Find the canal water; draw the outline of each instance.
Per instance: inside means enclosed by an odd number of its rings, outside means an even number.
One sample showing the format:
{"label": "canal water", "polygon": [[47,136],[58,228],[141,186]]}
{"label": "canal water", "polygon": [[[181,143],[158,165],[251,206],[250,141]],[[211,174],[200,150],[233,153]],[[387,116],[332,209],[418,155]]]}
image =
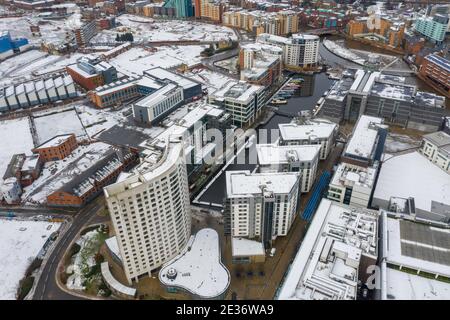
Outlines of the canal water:
{"label": "canal water", "polygon": [[[278,129],[278,124],[291,122],[293,117],[297,116],[300,111],[308,110],[312,110],[318,101],[329,88],[333,84],[334,80],[329,79],[325,72],[312,75],[301,75],[304,81],[298,95],[291,97],[286,105],[280,105],[279,110],[292,116],[274,115],[267,123],[257,128],[258,136],[262,135],[261,130],[267,130],[269,136],[266,142],[275,142],[277,135],[270,136],[270,130],[274,129]],[[256,167],[256,145],[255,143],[248,148],[244,148],[238,155],[236,160],[231,164],[227,168],[204,193],[198,200],[202,202],[215,203],[222,204],[226,193],[226,171],[245,170],[253,171]],[[242,161],[244,155],[245,152],[245,161]]]}

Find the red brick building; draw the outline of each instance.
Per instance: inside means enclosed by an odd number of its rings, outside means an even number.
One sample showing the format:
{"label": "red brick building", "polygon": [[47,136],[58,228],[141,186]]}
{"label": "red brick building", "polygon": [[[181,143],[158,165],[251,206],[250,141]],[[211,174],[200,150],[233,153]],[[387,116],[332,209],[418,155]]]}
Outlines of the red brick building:
{"label": "red brick building", "polygon": [[440,91],[445,94],[447,98],[450,98],[450,61],[436,54],[429,54],[423,59],[422,64],[420,68],[420,75],[431,82],[436,86],[441,89]]}
{"label": "red brick building", "polygon": [[39,154],[43,162],[61,160],[65,158],[72,153],[72,151],[78,147],[78,143],[74,134],[68,134],[64,135],[59,135],[52,138],[33,149],[33,153]]}

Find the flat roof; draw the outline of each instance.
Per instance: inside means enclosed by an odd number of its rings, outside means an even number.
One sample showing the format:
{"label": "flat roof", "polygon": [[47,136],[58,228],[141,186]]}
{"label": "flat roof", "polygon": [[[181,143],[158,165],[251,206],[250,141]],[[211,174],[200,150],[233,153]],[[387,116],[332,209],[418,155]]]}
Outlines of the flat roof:
{"label": "flat roof", "polygon": [[221,250],[218,233],[214,230],[209,228],[199,230],[195,235],[191,237],[187,245],[181,253],[162,267],[159,276],[160,281],[165,285],[171,287],[179,287],[184,289],[201,298],[214,298],[223,294],[227,289],[230,283],[230,274],[227,268],[223,264],[221,260]]}
{"label": "flat roof", "polygon": [[176,84],[170,83],[158,90],[146,96],[135,103],[135,105],[140,107],[151,108],[158,103],[162,101],[170,94],[178,88]]}
{"label": "flat roof", "polygon": [[355,208],[326,199],[322,199],[311,223],[278,294],[277,299],[282,300],[291,300],[356,299],[359,263],[362,255],[369,257],[376,261],[378,253],[377,243],[378,239],[378,212],[362,208]]}
{"label": "flat roof", "polygon": [[423,138],[424,140],[428,140],[429,141],[438,147],[442,147],[448,145],[450,145],[450,135],[445,132],[441,131],[437,131],[439,132],[435,132],[424,135]]}
{"label": "flat roof", "polygon": [[74,134],[66,134],[62,135],[59,135],[52,138],[43,143],[37,147],[35,148],[37,149],[46,148],[55,147],[60,145],[70,138]]}
{"label": "flat roof", "polygon": [[434,54],[431,54],[427,56],[424,58],[434,63],[448,72],[450,72],[450,60],[448,60],[438,55]]}
{"label": "flat roof", "polygon": [[156,67],[156,68],[145,70],[144,73],[154,78],[161,80],[169,80],[176,83],[176,84],[184,89],[188,89],[196,86],[200,84],[188,78],[173,72],[167,70],[160,67]]}
{"label": "flat roof", "polygon": [[213,92],[211,95],[214,99],[232,99],[239,102],[246,103],[251,100],[254,95],[259,93],[263,91],[264,87],[257,85],[249,84],[245,82],[241,81],[230,80],[223,86],[219,89]]}
{"label": "flat roof", "polygon": [[374,184],[377,168],[375,167],[370,167],[366,168],[360,167],[346,163],[342,162],[338,166],[331,180],[330,185],[351,186],[357,185],[372,188]]}
{"label": "flat roof", "polygon": [[386,238],[387,247],[383,254],[386,258],[386,262],[397,265],[445,276],[450,277],[450,230],[447,229],[406,220],[387,217],[383,223],[387,225],[383,229],[387,231]]}
{"label": "flat roof", "polygon": [[258,241],[251,240],[243,238],[232,237],[232,244],[231,242],[232,250],[232,256],[235,257],[261,256],[265,256],[265,251],[263,243]]}
{"label": "flat roof", "polygon": [[383,124],[383,119],[376,117],[362,115],[359,119],[353,130],[352,136],[348,142],[346,147],[344,151],[344,155],[352,155],[360,157],[369,159],[374,151],[375,149],[375,145],[378,135],[378,125]]}
{"label": "flat roof", "polygon": [[317,158],[320,151],[321,147],[320,145],[290,145],[282,146],[274,144],[257,144],[256,147],[258,158],[258,163],[262,165],[275,164],[280,164],[289,163],[290,158],[295,162],[307,162],[312,161]]}
{"label": "flat roof", "polygon": [[421,154],[415,151],[410,153],[396,155],[384,161],[381,167],[373,198],[389,201],[392,196],[406,198],[413,197],[415,201],[415,208],[427,211],[431,211],[433,201],[450,205],[450,175],[431,162]]}
{"label": "flat roof", "polygon": [[290,193],[298,181],[299,179],[298,173],[289,172],[275,173],[255,173],[251,174],[249,170],[243,170],[241,171],[226,171],[226,180],[227,194],[228,198],[234,198],[245,197],[257,194],[262,194],[262,186],[266,187],[266,191],[276,194],[286,194]]}
{"label": "flat roof", "polygon": [[333,133],[337,129],[337,124],[334,123],[314,122],[307,124],[299,124],[292,122],[278,125],[282,139],[285,141],[292,140],[305,140],[324,139],[328,139]]}

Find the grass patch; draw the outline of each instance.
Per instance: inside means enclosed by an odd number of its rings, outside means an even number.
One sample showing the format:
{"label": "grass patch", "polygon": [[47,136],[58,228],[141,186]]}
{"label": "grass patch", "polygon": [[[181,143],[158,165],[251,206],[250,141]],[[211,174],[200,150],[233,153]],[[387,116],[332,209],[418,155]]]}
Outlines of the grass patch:
{"label": "grass patch", "polygon": [[17,299],[19,300],[23,300],[27,295],[30,291],[33,285],[34,281],[34,277],[30,276],[28,276],[20,281],[17,295]]}

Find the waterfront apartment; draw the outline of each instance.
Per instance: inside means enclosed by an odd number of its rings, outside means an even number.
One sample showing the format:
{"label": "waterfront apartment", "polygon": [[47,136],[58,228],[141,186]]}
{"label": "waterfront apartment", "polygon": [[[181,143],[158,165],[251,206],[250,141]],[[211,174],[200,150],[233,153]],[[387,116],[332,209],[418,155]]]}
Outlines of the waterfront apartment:
{"label": "waterfront apartment", "polygon": [[150,276],[152,271],[158,268],[182,252],[189,240],[191,233],[191,225],[188,184],[182,139],[171,138],[167,142],[163,151],[155,150],[147,155],[133,173],[121,176],[117,182],[104,188],[105,197],[117,238],[125,274],[129,284],[138,280],[140,276],[146,275]]}
{"label": "waterfront apartment", "polygon": [[308,120],[304,122],[294,121],[290,123],[280,124],[278,125],[280,132],[280,138],[279,145],[321,145],[320,156],[320,160],[325,160],[331,151],[338,131],[338,125],[329,121],[321,119],[315,119],[313,120]]}
{"label": "waterfront apartment", "polygon": [[265,33],[258,35],[256,42],[259,43],[277,46],[283,50],[283,61],[284,67],[288,68],[309,67],[314,66],[318,63],[319,55],[319,46],[320,38],[314,35],[300,34],[294,34],[289,38]]}
{"label": "waterfront apartment", "polygon": [[241,171],[226,171],[226,182],[227,194],[225,214],[229,223],[230,233],[232,237],[244,238],[261,241],[266,249],[271,247],[273,241],[279,236],[286,236],[296,216],[300,197],[300,178],[298,173],[294,172],[270,173],[251,173],[247,170]]}
{"label": "waterfront apartment", "polygon": [[257,144],[256,147],[258,158],[259,170],[261,173],[274,172],[299,172],[301,182],[300,187],[301,192],[309,192],[313,185],[315,180],[321,147],[320,145],[287,145],[281,146],[274,144]]}

